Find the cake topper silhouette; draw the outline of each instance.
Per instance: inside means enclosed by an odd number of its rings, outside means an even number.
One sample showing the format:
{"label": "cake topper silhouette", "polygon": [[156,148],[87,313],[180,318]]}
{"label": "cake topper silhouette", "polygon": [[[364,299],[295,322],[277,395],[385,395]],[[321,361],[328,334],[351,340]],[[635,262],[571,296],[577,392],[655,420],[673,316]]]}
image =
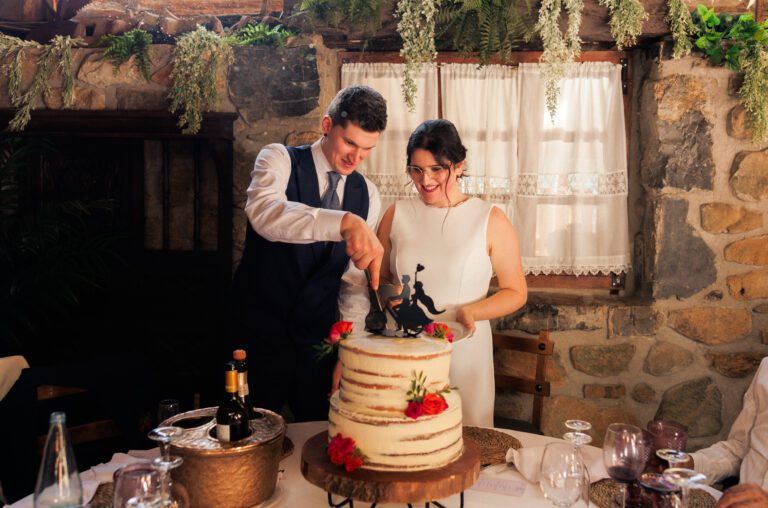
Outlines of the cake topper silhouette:
{"label": "cake topper silhouette", "polygon": [[[433,322],[419,305],[423,305],[433,315],[439,314],[445,311],[436,309],[434,302],[425,292],[423,282],[418,280],[418,273],[425,269],[424,265],[417,264],[414,276],[414,289],[412,294],[410,284],[411,278],[408,274],[401,276],[402,288],[400,293],[388,298],[388,302],[400,302],[385,306],[397,324],[398,336],[413,337],[419,336],[425,325]],[[366,318],[366,328],[373,333],[380,333],[384,331],[386,324],[380,317],[383,312],[382,306],[377,293],[371,290],[371,311]]]}

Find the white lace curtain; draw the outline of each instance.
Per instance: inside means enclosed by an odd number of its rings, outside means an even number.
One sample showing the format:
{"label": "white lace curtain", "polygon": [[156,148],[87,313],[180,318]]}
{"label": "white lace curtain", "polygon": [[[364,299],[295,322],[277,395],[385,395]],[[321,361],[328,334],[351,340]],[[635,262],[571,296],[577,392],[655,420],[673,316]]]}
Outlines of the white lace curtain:
{"label": "white lace curtain", "polygon": [[[591,274],[627,271],[630,265],[627,212],[627,168],[620,66],[604,62],[575,64],[562,81],[557,113],[553,119],[545,108],[544,90],[539,64],[522,64],[517,69],[506,66],[488,66],[480,68],[473,64],[448,64],[441,67],[442,116],[455,124],[468,151],[467,164],[469,175],[463,182],[464,191],[499,204],[505,209],[517,228],[525,272],[531,274]],[[384,206],[414,192],[404,174],[405,152],[408,136],[421,121],[438,117],[437,70],[433,67],[426,68],[417,80],[419,87],[415,113],[409,113],[399,93],[403,64],[374,64],[356,63],[342,66],[342,85],[367,84],[381,92],[387,100],[389,125],[362,171],[380,187]]]}

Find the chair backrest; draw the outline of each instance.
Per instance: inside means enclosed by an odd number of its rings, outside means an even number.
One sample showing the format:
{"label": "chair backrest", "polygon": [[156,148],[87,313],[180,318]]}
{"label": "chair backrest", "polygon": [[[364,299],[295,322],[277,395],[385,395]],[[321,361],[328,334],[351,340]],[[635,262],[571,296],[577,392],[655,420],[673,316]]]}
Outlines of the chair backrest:
{"label": "chair backrest", "polygon": [[531,424],[540,429],[543,397],[550,395],[550,384],[545,375],[546,357],[553,354],[554,342],[549,339],[549,331],[540,331],[538,336],[528,336],[520,334],[493,333],[493,345],[495,349],[511,350],[536,355],[535,372],[534,377],[523,377],[515,375],[495,373],[496,388],[507,388],[533,395],[533,406]]}

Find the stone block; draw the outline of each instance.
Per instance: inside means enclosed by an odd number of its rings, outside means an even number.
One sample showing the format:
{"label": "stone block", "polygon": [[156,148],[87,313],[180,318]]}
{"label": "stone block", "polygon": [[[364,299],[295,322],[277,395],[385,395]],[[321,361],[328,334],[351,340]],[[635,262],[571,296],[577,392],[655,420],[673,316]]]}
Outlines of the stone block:
{"label": "stone block", "polygon": [[738,198],[747,201],[757,202],[768,198],[768,149],[761,151],[740,152],[735,158],[732,167],[730,181],[731,189]]}
{"label": "stone block", "polygon": [[606,377],[615,376],[626,372],[628,366],[635,353],[636,347],[632,344],[627,343],[623,344],[606,346],[594,346],[588,345],[571,347],[570,354],[572,365],[577,370],[596,377]]}
{"label": "stone block", "polygon": [[748,300],[768,298],[768,270],[758,270],[750,272],[727,277],[726,280],[729,292],[736,300]]}
{"label": "stone block", "polygon": [[167,110],[170,104],[166,90],[159,89],[133,89],[120,87],[115,92],[116,106],[116,110]]}
{"label": "stone block", "polygon": [[765,355],[764,353],[754,352],[744,352],[726,353],[709,352],[705,355],[712,369],[722,375],[731,378],[742,378],[750,375],[754,373]]}
{"label": "stone block", "polygon": [[703,105],[708,104],[708,91],[716,87],[716,81],[713,79],[681,74],[674,74],[663,78],[653,83],[654,97],[658,105],[658,120],[673,122],[679,122],[691,111],[700,111]]}
{"label": "stone block", "polygon": [[608,337],[645,336],[650,336],[655,335],[658,325],[658,314],[649,306],[633,306],[629,307],[610,307],[608,313]]}
{"label": "stone block", "polygon": [[686,220],[689,204],[686,200],[663,197],[660,202],[658,211],[661,215],[660,231],[658,235],[658,252],[653,280],[653,293],[656,298],[667,298],[672,297],[685,298],[693,295],[715,282],[717,277],[714,253],[694,229]]}
{"label": "stone block", "polygon": [[763,235],[740,240],[732,243],[726,246],[724,250],[724,255],[726,260],[738,263],[752,265],[768,265],[768,235]]}
{"label": "stone block", "polygon": [[715,345],[733,342],[742,339],[752,330],[752,318],[748,309],[738,308],[708,307],[698,307],[670,311],[668,324],[672,329],[689,338],[708,345]]}
{"label": "stone block", "polygon": [[763,216],[761,212],[755,211],[751,211],[742,206],[732,205],[725,203],[709,203],[700,206],[702,228],[706,231],[712,233],[739,233],[761,228],[763,225]]}
{"label": "stone block", "polygon": [[693,356],[691,352],[681,347],[668,342],[658,341],[649,350],[644,362],[643,370],[647,373],[656,376],[662,376],[674,373],[684,369],[693,362]]}
{"label": "stone block", "polygon": [[599,399],[603,398],[612,399],[618,399],[624,397],[626,393],[626,387],[622,384],[609,385],[597,384],[585,384],[583,388],[584,397],[587,399]]}
{"label": "stone block", "polygon": [[752,139],[752,133],[749,127],[749,123],[748,112],[740,103],[731,109],[728,114],[726,120],[726,131],[730,137],[742,140]]}
{"label": "stone block", "polygon": [[631,392],[631,396],[634,401],[641,403],[650,403],[655,401],[656,397],[656,392],[648,383],[641,382],[634,386]]}
{"label": "stone block", "polygon": [[735,72],[730,75],[728,82],[728,95],[732,97],[739,97],[739,92],[744,82],[744,77],[743,73],[737,73]]}
{"label": "stone block", "polygon": [[593,437],[592,446],[601,447],[607,426],[616,422],[623,422],[636,425],[640,423],[636,417],[628,412],[619,402],[608,405],[603,402],[599,403],[589,400],[564,396],[553,396],[544,400],[542,416],[542,432],[549,436],[561,437],[565,431],[563,423],[564,419],[580,419],[588,421],[592,424],[592,428],[588,433]]}
{"label": "stone block", "polygon": [[268,117],[292,117],[305,115],[318,107],[320,90],[316,56],[316,50],[308,45],[289,48],[257,47],[235,47],[235,61],[230,70],[228,81],[231,100],[243,117],[252,123]]}
{"label": "stone block", "polygon": [[502,319],[499,324],[499,330],[519,330],[536,335],[540,330],[561,331],[575,330],[588,331],[606,328],[607,314],[607,308],[603,305],[570,305],[528,304],[519,311]]}
{"label": "stone block", "polygon": [[688,426],[689,438],[712,436],[718,434],[722,427],[722,394],[711,377],[706,377],[685,382],[674,386],[665,391],[654,419],[673,420]]}

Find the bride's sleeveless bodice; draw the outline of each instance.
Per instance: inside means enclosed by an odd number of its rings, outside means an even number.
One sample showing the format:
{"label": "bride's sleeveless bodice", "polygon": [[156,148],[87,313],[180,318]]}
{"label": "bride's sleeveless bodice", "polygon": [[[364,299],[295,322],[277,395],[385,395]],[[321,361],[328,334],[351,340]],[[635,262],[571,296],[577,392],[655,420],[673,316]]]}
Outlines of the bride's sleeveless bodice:
{"label": "bride's sleeveless bodice", "polygon": [[[486,298],[493,271],[488,253],[487,228],[492,205],[477,198],[471,198],[452,208],[439,208],[426,205],[418,197],[396,202],[391,232],[390,272],[400,281],[403,275],[409,275],[412,293],[417,281],[422,282],[424,291],[434,302],[434,309],[446,311],[438,315],[429,315],[436,321],[455,321],[457,308]],[[462,400],[464,424],[492,427],[493,423],[494,385],[491,329],[488,321],[479,321],[474,336],[455,342],[450,374],[451,385],[458,387]],[[423,265],[425,270],[416,273],[417,263]]]}

